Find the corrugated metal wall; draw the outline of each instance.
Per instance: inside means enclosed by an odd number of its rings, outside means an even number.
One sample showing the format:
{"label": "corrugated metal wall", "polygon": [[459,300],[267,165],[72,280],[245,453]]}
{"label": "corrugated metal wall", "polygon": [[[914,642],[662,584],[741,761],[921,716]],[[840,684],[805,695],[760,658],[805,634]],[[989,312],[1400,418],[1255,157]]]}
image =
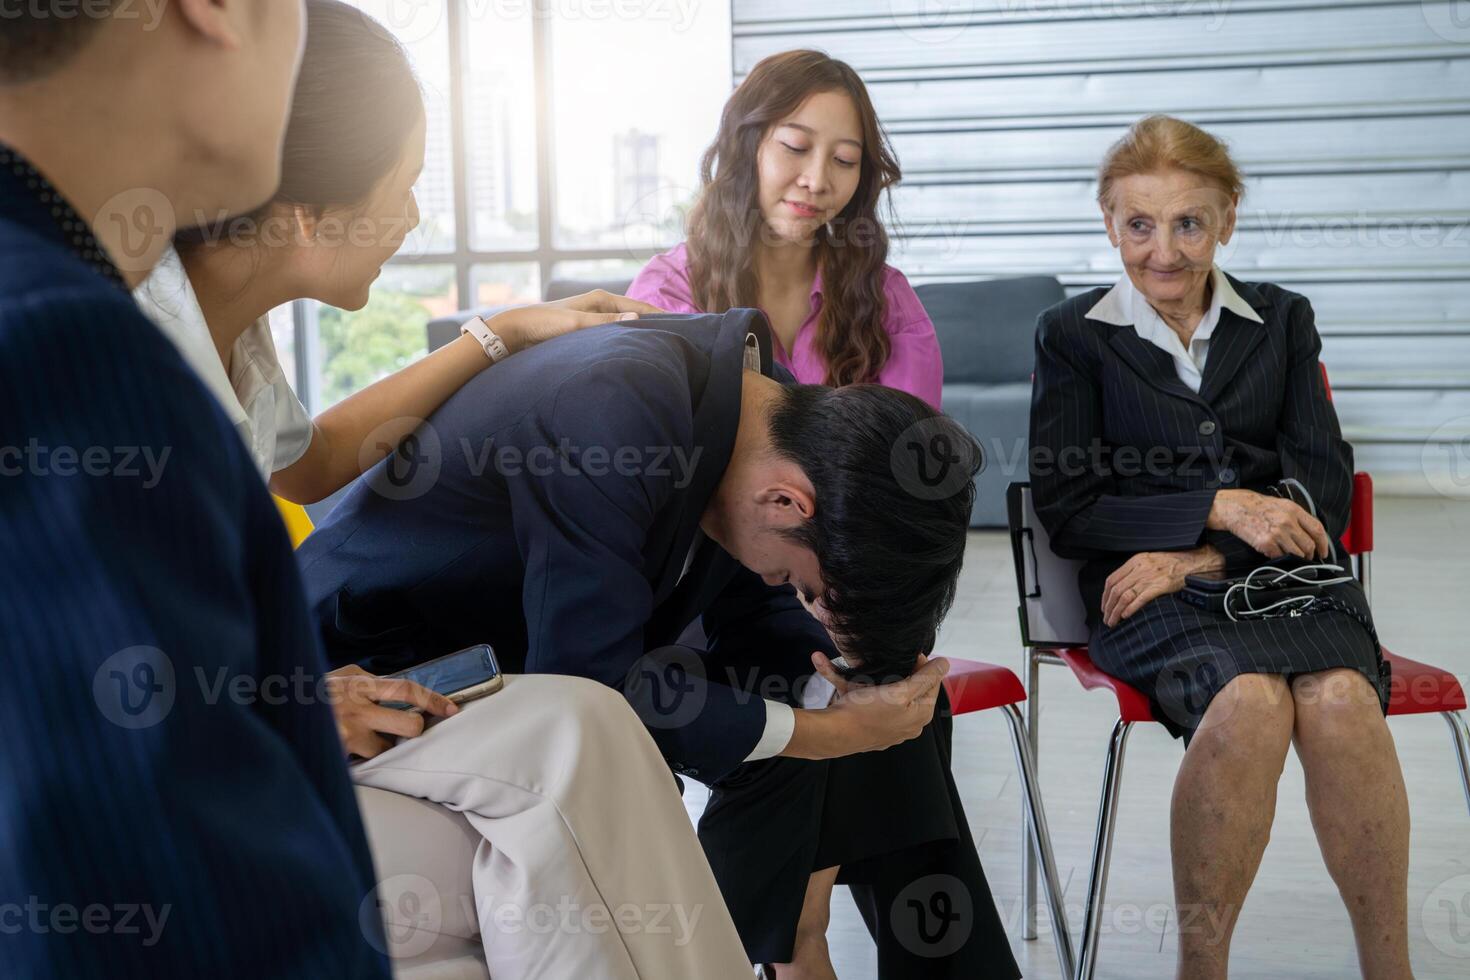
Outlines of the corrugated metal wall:
{"label": "corrugated metal wall", "polygon": [[1157,110],[1184,117],[1227,139],[1249,182],[1235,238],[1218,260],[1241,279],[1275,281],[1312,298],[1341,418],[1364,468],[1404,489],[1425,485],[1423,466],[1464,454],[1470,414],[1470,3],[1453,2],[1314,2],[1310,0],[1148,0],[733,0],[734,67],[737,82],[762,56],[796,47],[817,47],[853,64],[864,76],[905,168],[905,181],[896,194],[895,263],[916,281],[1053,273],[1073,292],[1115,280],[1122,268],[1101,230],[1092,176],[1102,152],[1137,117]]}

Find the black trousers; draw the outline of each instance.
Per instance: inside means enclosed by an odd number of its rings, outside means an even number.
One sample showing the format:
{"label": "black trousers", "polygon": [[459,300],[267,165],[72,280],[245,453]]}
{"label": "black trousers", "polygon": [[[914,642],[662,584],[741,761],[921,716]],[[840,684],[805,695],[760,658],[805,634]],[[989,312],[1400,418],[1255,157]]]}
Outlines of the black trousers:
{"label": "black trousers", "polygon": [[[918,738],[885,751],[820,761],[774,758],[745,764],[711,787],[711,799],[699,825],[699,836],[752,963],[790,962],[804,896],[812,872],[839,866],[838,882],[848,886],[877,946],[878,974],[882,980],[1017,978],[1020,974],[982,868],[951,771],[952,719],[947,698],[942,696],[934,720]],[[780,665],[744,663],[722,680],[756,680]]]}

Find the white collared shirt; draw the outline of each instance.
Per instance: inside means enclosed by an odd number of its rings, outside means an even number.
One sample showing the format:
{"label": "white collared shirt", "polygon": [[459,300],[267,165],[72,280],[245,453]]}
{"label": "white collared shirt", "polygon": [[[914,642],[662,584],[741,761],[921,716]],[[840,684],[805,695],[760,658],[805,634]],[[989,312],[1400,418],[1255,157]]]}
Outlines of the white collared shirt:
{"label": "white collared shirt", "polygon": [[1234,289],[1220,268],[1212,265],[1212,297],[1210,306],[1194,332],[1187,349],[1178,335],[1160,316],[1137,289],[1127,274],[1087,312],[1086,317],[1121,326],[1133,326],[1139,337],[1154,344],[1172,356],[1179,379],[1198,394],[1200,388],[1212,332],[1218,324],[1222,309],[1228,309],[1249,320],[1259,323],[1265,322]]}
{"label": "white collared shirt", "polygon": [[247,328],[232,347],[229,373],[222,363],[193,288],[177,252],[170,247],[150,275],[133,293],[139,306],[171,341],[214,395],[241,436],[264,479],[298,461],[305,453],[314,434],[312,419],[291,388],[278,357],[267,318],[263,317]]}

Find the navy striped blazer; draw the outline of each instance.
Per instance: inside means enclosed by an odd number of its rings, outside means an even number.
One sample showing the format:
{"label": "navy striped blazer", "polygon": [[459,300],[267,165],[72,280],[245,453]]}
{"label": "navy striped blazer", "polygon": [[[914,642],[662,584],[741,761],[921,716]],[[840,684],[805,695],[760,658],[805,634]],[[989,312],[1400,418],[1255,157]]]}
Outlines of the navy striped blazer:
{"label": "navy striped blazer", "polygon": [[324,668],[284,529],[241,439],[173,345],[141,314],[128,294],[82,260],[35,184],[4,166],[0,171],[0,789],[0,975],[25,978],[290,977],[388,978],[371,859],[330,709],[313,683]]}
{"label": "navy striped blazer", "polygon": [[1090,624],[1096,624],[1105,578],[1136,552],[1189,549],[1209,542],[1225,553],[1228,575],[1240,574],[1267,559],[1230,532],[1205,529],[1216,492],[1224,488],[1259,489],[1290,476],[1307,486],[1329,535],[1338,545],[1348,522],[1354,458],[1328,397],[1319,361],[1321,344],[1308,299],[1270,283],[1247,284],[1231,277],[1230,283],[1262,319],[1258,324],[1225,308],[1213,334],[1198,394],[1180,380],[1170,354],[1140,337],[1135,329],[1085,317],[1108,290],[1100,288],[1075,296],[1042,313],[1038,321],[1030,430],[1030,476],[1039,517],[1058,555],[1088,560],[1080,576]]}

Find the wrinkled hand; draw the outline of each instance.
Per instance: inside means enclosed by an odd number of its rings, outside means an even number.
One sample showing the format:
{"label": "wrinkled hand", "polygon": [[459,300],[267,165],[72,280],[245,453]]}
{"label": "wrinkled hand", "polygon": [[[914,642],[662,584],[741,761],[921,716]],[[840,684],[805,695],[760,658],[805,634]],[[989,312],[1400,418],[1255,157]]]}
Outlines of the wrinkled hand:
{"label": "wrinkled hand", "polygon": [[522,350],[565,333],[613,322],[636,319],[641,315],[665,312],[654,306],[601,290],[596,290],[554,302],[514,308],[501,312],[486,322],[490,329],[500,336],[512,353]]}
{"label": "wrinkled hand", "polygon": [[[333,708],[341,741],[348,753],[365,759],[375,757],[390,748],[392,743],[382,735],[414,737],[424,732],[425,712],[444,717],[455,715],[460,708],[447,698],[411,681],[385,678],[370,674],[357,665],[350,665],[326,674],[327,697]],[[402,710],[384,707],[378,701],[409,703],[422,711]]]}
{"label": "wrinkled hand", "polygon": [[1207,545],[1190,551],[1174,552],[1142,552],[1134,555],[1107,578],[1102,597],[1101,609],[1105,625],[1111,628],[1130,617],[1159,596],[1176,592],[1183,588],[1187,575],[1223,568],[1223,558],[1217,549]]}
{"label": "wrinkled hand", "polygon": [[837,693],[826,710],[842,714],[849,720],[844,741],[845,754],[883,750],[917,737],[932,719],[943,679],[950,669],[949,660],[942,658],[930,660],[922,654],[917,657],[915,673],[903,680],[880,685],[862,680],[850,680],[839,674],[829,659],[820,652],[814,652],[812,660],[817,672],[834,686]]}
{"label": "wrinkled hand", "polygon": [[1331,554],[1330,539],[1322,523],[1294,501],[1246,490],[1222,490],[1217,492],[1207,523],[1210,528],[1227,530],[1269,558],[1278,558],[1288,554],[1303,558],[1325,558]]}

